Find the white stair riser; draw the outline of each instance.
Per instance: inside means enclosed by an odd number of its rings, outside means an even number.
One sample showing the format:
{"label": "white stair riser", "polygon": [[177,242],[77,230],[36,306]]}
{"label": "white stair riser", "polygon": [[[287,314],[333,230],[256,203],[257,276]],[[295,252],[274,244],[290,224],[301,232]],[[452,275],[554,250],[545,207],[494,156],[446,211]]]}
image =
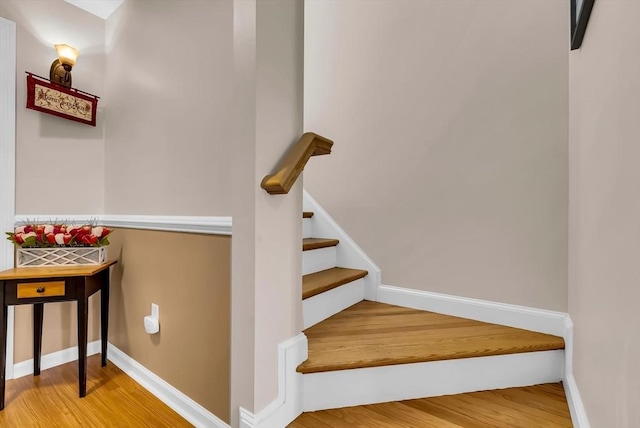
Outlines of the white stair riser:
{"label": "white stair riser", "polygon": [[312,218],[303,218],[303,238],[308,238],[313,237],[313,225]]}
{"label": "white stair riser", "polygon": [[313,250],[303,251],[302,260],[302,271],[303,275],[329,269],[337,266],[336,247],[329,247]]}
{"label": "white stair riser", "polygon": [[363,300],[364,300],[365,284],[362,278],[317,295],[303,300],[303,329],[307,328]]}
{"label": "white stair riser", "polygon": [[523,386],[561,381],[564,374],[564,350],[515,354],[398,365],[307,374],[303,375],[304,411],[311,411],[402,400]]}

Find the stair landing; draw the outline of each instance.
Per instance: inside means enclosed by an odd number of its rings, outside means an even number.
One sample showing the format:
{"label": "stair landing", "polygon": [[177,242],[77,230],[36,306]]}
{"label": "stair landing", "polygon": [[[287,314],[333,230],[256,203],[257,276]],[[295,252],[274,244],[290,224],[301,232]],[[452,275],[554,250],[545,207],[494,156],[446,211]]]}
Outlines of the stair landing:
{"label": "stair landing", "polygon": [[571,419],[563,388],[561,383],[548,384],[419,399],[343,408],[304,413],[290,424],[288,428],[350,428],[354,427],[403,428],[411,427],[432,428],[529,428],[533,427],[566,428],[572,427]]}
{"label": "stair landing", "polygon": [[340,370],[455,359],[564,349],[564,340],[560,337],[472,320],[369,301],[362,301],[304,331],[308,339],[308,359],[299,366],[297,371],[304,374]]}

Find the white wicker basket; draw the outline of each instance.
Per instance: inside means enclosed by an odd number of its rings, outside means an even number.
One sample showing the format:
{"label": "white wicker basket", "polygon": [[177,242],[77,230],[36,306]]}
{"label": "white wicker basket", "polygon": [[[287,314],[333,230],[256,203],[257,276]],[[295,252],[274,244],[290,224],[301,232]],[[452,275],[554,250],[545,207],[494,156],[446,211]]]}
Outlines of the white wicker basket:
{"label": "white wicker basket", "polygon": [[96,265],[105,263],[107,260],[107,247],[53,247],[49,248],[17,248],[17,267],[50,266],[87,265]]}

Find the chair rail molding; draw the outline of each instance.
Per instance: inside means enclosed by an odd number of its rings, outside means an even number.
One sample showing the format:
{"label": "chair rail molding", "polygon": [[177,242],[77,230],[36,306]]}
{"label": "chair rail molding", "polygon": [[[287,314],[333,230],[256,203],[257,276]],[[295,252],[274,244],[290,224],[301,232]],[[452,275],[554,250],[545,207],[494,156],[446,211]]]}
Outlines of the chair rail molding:
{"label": "chair rail molding", "polygon": [[128,228],[150,230],[221,235],[232,235],[232,218],[228,216],[179,216],[145,215],[79,214],[70,215],[66,214],[30,214],[28,215],[15,215],[14,220],[15,224],[36,223],[45,223],[59,221],[78,223],[99,223],[106,226],[117,228]]}

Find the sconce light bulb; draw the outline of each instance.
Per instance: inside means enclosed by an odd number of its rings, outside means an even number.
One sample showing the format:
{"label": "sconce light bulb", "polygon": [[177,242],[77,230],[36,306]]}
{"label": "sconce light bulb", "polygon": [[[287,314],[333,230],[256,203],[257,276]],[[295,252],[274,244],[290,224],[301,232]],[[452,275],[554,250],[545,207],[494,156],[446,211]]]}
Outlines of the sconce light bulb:
{"label": "sconce light bulb", "polygon": [[[57,54],[61,64],[65,67],[65,70],[70,71],[73,66],[75,65],[78,54],[77,49],[65,44],[57,44],[53,46],[55,46]],[[66,69],[68,65],[69,69]]]}

